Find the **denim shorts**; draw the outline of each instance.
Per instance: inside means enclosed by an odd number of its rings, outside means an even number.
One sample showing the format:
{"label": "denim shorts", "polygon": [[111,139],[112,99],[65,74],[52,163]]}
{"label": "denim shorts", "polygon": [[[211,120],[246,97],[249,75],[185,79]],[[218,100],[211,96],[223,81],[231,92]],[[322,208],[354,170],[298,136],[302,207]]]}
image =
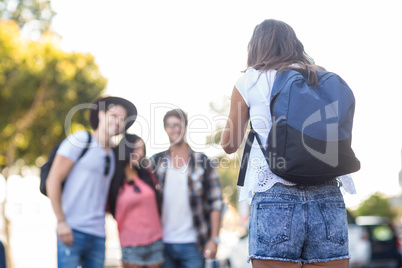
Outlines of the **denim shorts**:
{"label": "denim shorts", "polygon": [[162,240],[158,240],[148,245],[142,246],[138,246],[122,247],[122,262],[124,263],[141,265],[141,266],[158,264],[163,263],[164,259],[164,245]]}
{"label": "denim shorts", "polygon": [[265,192],[256,193],[252,201],[251,208],[249,238],[249,259],[276,260],[303,263],[324,262],[343,259],[349,259],[347,221],[345,204],[336,179],[321,185],[309,186],[288,186],[278,183]]}

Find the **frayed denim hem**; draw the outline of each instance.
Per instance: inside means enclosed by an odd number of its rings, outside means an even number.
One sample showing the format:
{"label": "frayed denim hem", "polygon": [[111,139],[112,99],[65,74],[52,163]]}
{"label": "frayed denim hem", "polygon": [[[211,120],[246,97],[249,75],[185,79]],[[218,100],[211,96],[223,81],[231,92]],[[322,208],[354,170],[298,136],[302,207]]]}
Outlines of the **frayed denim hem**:
{"label": "frayed denim hem", "polygon": [[301,260],[302,263],[311,263],[326,262],[340,260],[345,259],[349,259],[352,257],[349,255],[345,255],[347,256],[335,257],[336,258],[321,259],[305,260]]}
{"label": "frayed denim hem", "polygon": [[298,263],[300,264],[305,263],[313,263],[326,262],[340,260],[345,259],[349,259],[352,257],[349,255],[339,257],[324,259],[303,260],[296,260],[283,258],[271,257],[264,257],[252,255],[253,256],[249,256],[247,260],[247,263],[250,263],[251,259],[266,260],[284,261]]}
{"label": "frayed denim hem", "polygon": [[262,260],[268,260],[283,261],[292,262],[301,264],[301,260],[296,260],[283,258],[273,257],[266,257],[251,255],[253,256],[249,256],[247,260],[247,263],[249,263],[251,259]]}

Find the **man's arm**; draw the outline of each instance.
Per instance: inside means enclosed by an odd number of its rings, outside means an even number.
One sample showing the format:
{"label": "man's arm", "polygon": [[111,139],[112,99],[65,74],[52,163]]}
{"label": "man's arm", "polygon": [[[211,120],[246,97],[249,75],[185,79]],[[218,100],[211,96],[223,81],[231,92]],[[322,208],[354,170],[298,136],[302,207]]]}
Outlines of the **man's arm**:
{"label": "man's arm", "polygon": [[211,233],[210,239],[209,240],[206,244],[204,250],[204,257],[207,258],[215,258],[217,253],[218,245],[215,239],[219,237],[219,232],[221,224],[221,211],[213,210],[210,215]]}
{"label": "man's arm", "polygon": [[204,258],[215,258],[217,251],[217,247],[218,245],[216,240],[219,236],[219,230],[220,232],[222,214],[221,213],[223,203],[222,202],[222,193],[218,174],[216,168],[213,167],[211,162],[209,160],[208,162],[206,178],[208,179],[207,196],[211,211],[210,214],[210,218],[211,232],[209,240],[205,246],[204,253]]}
{"label": "man's arm", "polygon": [[72,231],[70,227],[66,224],[61,202],[62,184],[63,182],[74,165],[73,161],[63,156],[56,154],[46,182],[47,194],[50,200],[55,214],[57,219],[57,233],[60,239],[63,243],[67,245],[71,245],[73,241]]}

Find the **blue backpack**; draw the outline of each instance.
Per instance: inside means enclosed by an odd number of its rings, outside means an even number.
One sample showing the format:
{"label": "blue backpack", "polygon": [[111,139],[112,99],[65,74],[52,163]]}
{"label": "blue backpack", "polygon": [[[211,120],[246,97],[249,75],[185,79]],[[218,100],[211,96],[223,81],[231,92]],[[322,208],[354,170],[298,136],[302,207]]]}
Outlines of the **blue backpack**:
{"label": "blue backpack", "polygon": [[288,70],[278,74],[274,82],[271,95],[270,108],[272,119],[272,125],[266,145],[262,144],[258,136],[251,126],[250,132],[246,143],[239,173],[238,185],[243,186],[251,146],[255,136],[271,171],[275,174],[291,182],[307,185],[319,184],[343,175],[355,172],[360,169],[360,164],[351,147],[352,131],[355,102],[353,93],[343,79],[334,73],[321,71],[317,72],[318,80],[318,85],[310,86],[306,73],[302,70]]}

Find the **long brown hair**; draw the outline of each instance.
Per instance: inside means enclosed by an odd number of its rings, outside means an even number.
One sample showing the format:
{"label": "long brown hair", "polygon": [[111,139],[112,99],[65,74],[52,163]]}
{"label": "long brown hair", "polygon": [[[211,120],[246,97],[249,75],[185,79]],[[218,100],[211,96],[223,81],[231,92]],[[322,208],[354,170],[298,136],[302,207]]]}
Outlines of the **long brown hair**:
{"label": "long brown hair", "polygon": [[[115,173],[112,180],[109,190],[108,203],[108,211],[115,217],[117,198],[120,190],[123,186],[126,179],[124,170],[126,166],[130,164],[131,156],[132,151],[135,147],[136,142],[142,139],[138,136],[133,134],[126,133],[122,140],[120,142],[118,146],[114,150],[116,162],[116,166]],[[134,167],[137,171],[139,178],[151,187],[154,191],[158,206],[160,205],[158,193],[155,186],[156,180],[154,175],[148,167],[148,163],[145,161],[140,163],[139,167]],[[124,156],[123,158],[120,158],[120,153],[123,152]],[[146,148],[144,144],[144,155],[146,155]],[[160,213],[160,207],[158,207],[159,211]]]}
{"label": "long brown hair", "polygon": [[[256,26],[248,46],[248,54],[247,67],[251,67],[257,70],[266,71],[270,69],[276,69],[278,73],[288,69],[304,69],[311,84],[315,85],[318,81],[317,74],[317,70],[326,70],[322,67],[315,65],[313,60],[305,53],[303,44],[300,42],[291,26],[281,21],[272,19],[268,19]],[[291,65],[297,63],[297,67]]]}

